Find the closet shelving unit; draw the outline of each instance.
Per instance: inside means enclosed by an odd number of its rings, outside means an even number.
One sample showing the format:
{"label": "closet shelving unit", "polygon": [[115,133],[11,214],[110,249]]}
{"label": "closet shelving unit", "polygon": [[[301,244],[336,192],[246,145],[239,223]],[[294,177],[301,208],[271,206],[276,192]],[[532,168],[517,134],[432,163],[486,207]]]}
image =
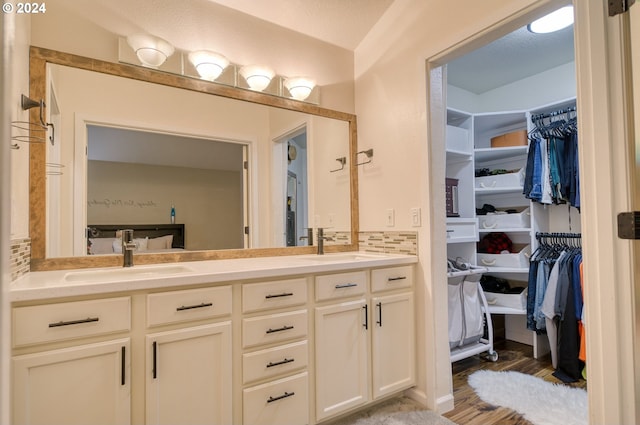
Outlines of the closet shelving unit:
{"label": "closet shelving unit", "polygon": [[[488,268],[487,274],[508,279],[512,285],[527,286],[528,267],[492,267],[478,262],[477,254],[477,242],[489,232],[505,232],[516,246],[529,245],[532,253],[537,246],[536,232],[550,230],[549,207],[532,202],[524,197],[522,185],[507,187],[475,187],[475,169],[481,168],[514,170],[526,167],[528,146],[491,148],[491,137],[519,130],[532,131],[531,115],[555,111],[575,105],[575,99],[568,99],[528,110],[485,113],[470,113],[453,109],[447,109],[446,168],[446,177],[458,179],[458,207],[460,217],[447,217],[447,253],[449,258],[462,257],[472,264]],[[546,338],[526,329],[526,309],[489,305],[489,312],[493,314],[505,314],[506,338],[533,345],[534,357],[539,357],[550,351]],[[485,204],[490,204],[498,209],[509,208],[528,209],[529,216],[522,227],[501,228],[481,225],[476,214],[476,208],[480,208]]]}

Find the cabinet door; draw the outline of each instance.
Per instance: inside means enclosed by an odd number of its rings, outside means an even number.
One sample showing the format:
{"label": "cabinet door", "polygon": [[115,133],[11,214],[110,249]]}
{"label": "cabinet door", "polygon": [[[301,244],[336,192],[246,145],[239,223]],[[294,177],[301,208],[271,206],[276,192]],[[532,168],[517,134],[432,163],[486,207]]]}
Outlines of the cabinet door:
{"label": "cabinet door", "polygon": [[330,306],[315,308],[316,342],[316,417],[318,421],[365,403],[369,400],[369,367],[367,342],[370,323],[368,316],[368,307],[364,299]]}
{"label": "cabinet door", "polygon": [[146,339],[147,349],[146,424],[176,424],[187,425],[192,424],[227,425],[232,423],[232,401],[231,326],[230,321],[152,334],[148,335]]}
{"label": "cabinet door", "polygon": [[412,386],[415,382],[415,366],[416,358],[415,351],[414,302],[412,293],[403,293],[401,294],[378,297],[372,299],[372,353],[373,395],[374,399]]}
{"label": "cabinet door", "polygon": [[129,339],[125,338],[106,342],[85,345],[13,357],[13,424],[43,425],[130,424],[130,368]]}

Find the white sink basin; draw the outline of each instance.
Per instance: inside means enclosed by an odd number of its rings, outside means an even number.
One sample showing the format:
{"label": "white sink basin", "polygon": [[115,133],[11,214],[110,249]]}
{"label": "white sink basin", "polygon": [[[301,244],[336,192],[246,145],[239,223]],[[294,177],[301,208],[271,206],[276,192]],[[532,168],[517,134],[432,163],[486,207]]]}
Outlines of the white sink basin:
{"label": "white sink basin", "polygon": [[342,254],[329,254],[310,256],[304,257],[312,261],[325,262],[329,262],[354,261],[362,261],[376,259],[384,258],[384,256],[377,255],[373,254],[355,253],[346,253]]}
{"label": "white sink basin", "polygon": [[181,265],[162,265],[158,266],[138,266],[115,269],[107,269],[80,271],[69,272],[64,275],[64,280],[68,282],[101,282],[112,281],[116,279],[140,279],[167,276],[184,273],[193,271],[189,268]]}

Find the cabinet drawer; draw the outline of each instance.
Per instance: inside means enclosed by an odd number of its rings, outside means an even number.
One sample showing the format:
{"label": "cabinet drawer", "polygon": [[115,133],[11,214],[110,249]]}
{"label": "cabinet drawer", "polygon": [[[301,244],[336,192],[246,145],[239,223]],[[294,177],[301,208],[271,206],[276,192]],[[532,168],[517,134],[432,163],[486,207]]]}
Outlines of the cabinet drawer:
{"label": "cabinet drawer", "polygon": [[286,373],[307,367],[308,361],[308,345],[307,340],[280,346],[243,355],[243,383],[248,383]]}
{"label": "cabinet drawer", "polygon": [[131,322],[129,297],[70,302],[35,306],[13,308],[13,343],[15,347],[26,345],[85,337],[130,330]]}
{"label": "cabinet drawer", "polygon": [[297,311],[245,319],[244,318],[242,323],[243,331],[242,339],[244,348],[263,344],[269,344],[306,336],[307,334],[307,310],[297,310]]}
{"label": "cabinet drawer", "polygon": [[396,267],[373,270],[371,275],[372,285],[372,292],[403,288],[412,287],[413,283],[413,266],[402,266],[400,267]]}
{"label": "cabinet drawer", "polygon": [[248,425],[297,425],[309,423],[308,411],[309,407],[308,392],[308,376],[307,371],[293,376],[243,390],[243,424]]}
{"label": "cabinet drawer", "polygon": [[288,307],[307,303],[307,282],[306,278],[293,279],[261,283],[245,284],[242,288],[243,312],[251,312],[274,308]]}
{"label": "cabinet drawer", "polygon": [[451,220],[447,220],[446,228],[447,236],[447,242],[451,243],[460,242],[471,242],[478,241],[477,228],[477,220],[473,219],[464,221],[455,221]]}
{"label": "cabinet drawer", "polygon": [[147,323],[149,327],[179,322],[212,318],[231,314],[232,304],[232,290],[230,285],[225,286],[158,293],[147,295]]}
{"label": "cabinet drawer", "polygon": [[329,275],[318,276],[315,278],[316,292],[316,301],[333,299],[364,294],[366,291],[367,276],[365,271],[357,271],[359,272],[344,273]]}

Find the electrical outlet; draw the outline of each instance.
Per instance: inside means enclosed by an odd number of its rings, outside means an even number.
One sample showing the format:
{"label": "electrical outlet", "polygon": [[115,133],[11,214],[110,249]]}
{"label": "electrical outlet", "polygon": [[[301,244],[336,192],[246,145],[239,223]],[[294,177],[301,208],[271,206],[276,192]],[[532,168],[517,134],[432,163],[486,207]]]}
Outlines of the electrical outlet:
{"label": "electrical outlet", "polygon": [[394,209],[387,209],[386,212],[386,223],[387,227],[393,227],[395,224],[395,213]]}
{"label": "electrical outlet", "polygon": [[413,207],[415,208],[411,208],[410,212],[411,218],[411,223],[412,227],[420,227],[421,225],[421,209],[418,207]]}

